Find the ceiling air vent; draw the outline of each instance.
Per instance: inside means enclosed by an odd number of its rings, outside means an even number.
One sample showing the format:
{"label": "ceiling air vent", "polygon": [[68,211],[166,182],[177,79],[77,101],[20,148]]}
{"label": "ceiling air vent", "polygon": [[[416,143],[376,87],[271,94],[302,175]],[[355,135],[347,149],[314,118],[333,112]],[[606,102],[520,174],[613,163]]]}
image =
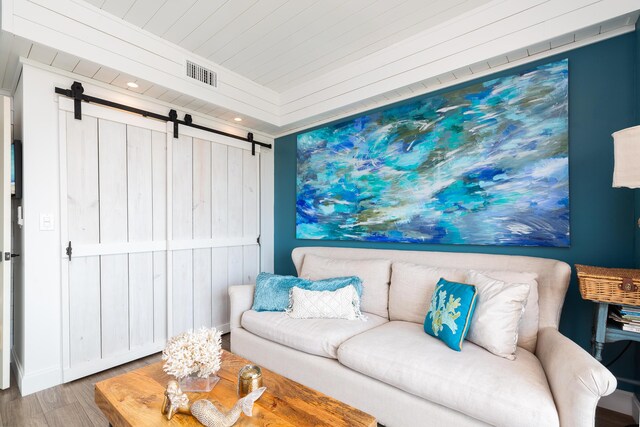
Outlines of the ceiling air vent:
{"label": "ceiling air vent", "polygon": [[187,72],[187,76],[211,86],[217,87],[217,73],[202,66],[187,60],[186,66]]}

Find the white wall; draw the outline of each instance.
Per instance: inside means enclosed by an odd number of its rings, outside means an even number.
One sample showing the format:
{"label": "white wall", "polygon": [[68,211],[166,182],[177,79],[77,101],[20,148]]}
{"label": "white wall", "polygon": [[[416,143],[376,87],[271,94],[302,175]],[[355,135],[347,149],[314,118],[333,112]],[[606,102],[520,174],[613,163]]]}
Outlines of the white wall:
{"label": "white wall", "polygon": [[[55,73],[53,69],[25,63],[23,69],[23,123],[24,193],[23,204],[25,224],[23,228],[24,238],[23,256],[24,273],[21,298],[15,312],[22,320],[16,319],[16,349],[15,353],[18,384],[23,395],[62,383],[61,314],[61,262],[63,245],[61,241],[59,224],[60,212],[60,184],[58,129],[58,96],[54,92],[55,87],[69,88],[74,79],[69,75]],[[273,271],[273,155],[266,150],[261,165],[264,186],[261,191],[263,205],[262,270]],[[83,81],[74,77],[83,83],[86,94],[108,99],[164,114],[168,112],[166,107],[125,91],[116,91],[99,83]],[[39,231],[39,218],[41,213],[54,214],[55,231]],[[195,123],[241,134],[246,131],[223,126],[193,114]],[[273,138],[267,135],[256,135],[256,139],[266,142],[273,142]],[[179,117],[184,113],[178,109]]]}

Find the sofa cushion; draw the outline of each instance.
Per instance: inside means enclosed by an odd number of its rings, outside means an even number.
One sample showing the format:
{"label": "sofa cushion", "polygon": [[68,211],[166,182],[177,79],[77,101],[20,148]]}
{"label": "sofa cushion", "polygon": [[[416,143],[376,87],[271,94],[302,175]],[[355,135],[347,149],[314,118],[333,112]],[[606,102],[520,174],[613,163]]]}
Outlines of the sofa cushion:
{"label": "sofa cushion", "polygon": [[470,342],[466,343],[461,352],[453,352],[443,343],[425,334],[421,325],[409,322],[392,321],[356,336],[343,343],[338,350],[338,359],[340,363],[354,370],[415,395],[493,425],[502,426],[559,426],[557,411],[542,367],[535,355],[519,347],[516,360],[512,361],[496,356]]}
{"label": "sofa cushion", "polygon": [[413,322],[422,324],[424,322],[435,287],[440,278],[455,282],[464,282],[466,278],[466,271],[447,268],[439,268],[402,262],[396,262],[392,263],[391,284],[389,291],[389,319]]}
{"label": "sofa cushion", "polygon": [[494,279],[513,284],[525,284],[529,285],[529,294],[525,306],[518,330],[518,346],[523,348],[531,352],[535,352],[539,325],[539,311],[538,276],[536,273],[509,271],[486,270],[478,270],[478,272]]}
{"label": "sofa cushion", "polygon": [[243,313],[241,323],[243,328],[261,337],[310,354],[336,359],[338,347],[346,340],[358,334],[387,322],[387,319],[370,313],[364,313],[368,320],[322,319],[295,319],[282,312],[259,312],[251,310]]}
{"label": "sofa cushion", "polygon": [[310,254],[306,254],[299,276],[306,279],[317,280],[343,276],[358,276],[362,280],[363,288],[361,303],[362,311],[388,318],[388,298],[391,264],[389,260],[374,259],[366,260],[332,259]]}

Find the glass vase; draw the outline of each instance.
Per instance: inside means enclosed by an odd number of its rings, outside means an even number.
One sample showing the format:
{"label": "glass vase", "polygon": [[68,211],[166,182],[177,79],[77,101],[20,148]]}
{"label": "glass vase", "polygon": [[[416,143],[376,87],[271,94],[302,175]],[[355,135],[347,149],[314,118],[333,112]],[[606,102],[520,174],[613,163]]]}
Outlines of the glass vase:
{"label": "glass vase", "polygon": [[212,375],[208,377],[202,378],[195,374],[191,374],[187,376],[182,378],[178,380],[180,388],[184,392],[207,392],[211,391],[218,382],[220,378],[216,375]]}

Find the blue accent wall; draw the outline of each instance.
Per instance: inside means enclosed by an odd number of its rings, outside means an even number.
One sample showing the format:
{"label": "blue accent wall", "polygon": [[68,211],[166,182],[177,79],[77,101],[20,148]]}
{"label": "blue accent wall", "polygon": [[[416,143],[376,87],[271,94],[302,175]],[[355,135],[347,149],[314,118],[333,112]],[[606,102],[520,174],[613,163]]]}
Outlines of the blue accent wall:
{"label": "blue accent wall", "polygon": [[[487,80],[544,63],[569,58],[569,141],[571,226],[571,248],[510,247],[325,241],[319,240],[296,240],[295,235],[296,171],[296,133],[276,139],[275,145],[275,272],[281,274],[296,274],[290,257],[291,249],[300,246],[330,246],[412,250],[474,252],[535,256],[563,260],[572,266],[577,263],[614,267],[640,266],[640,254],[635,254],[634,221],[635,210],[640,211],[640,194],[631,189],[612,189],[613,154],[611,133],[639,122],[640,99],[635,81],[640,78],[640,35],[638,31],[488,76],[479,80]],[[560,330],[587,350],[590,346],[593,303],[581,299],[574,272],[563,310]],[[617,375],[634,376],[635,351],[629,351],[611,368]],[[606,362],[618,354],[623,345],[606,345],[604,357]],[[460,88],[475,82],[469,82],[452,88]],[[365,114],[390,107],[385,107],[360,114]]]}

